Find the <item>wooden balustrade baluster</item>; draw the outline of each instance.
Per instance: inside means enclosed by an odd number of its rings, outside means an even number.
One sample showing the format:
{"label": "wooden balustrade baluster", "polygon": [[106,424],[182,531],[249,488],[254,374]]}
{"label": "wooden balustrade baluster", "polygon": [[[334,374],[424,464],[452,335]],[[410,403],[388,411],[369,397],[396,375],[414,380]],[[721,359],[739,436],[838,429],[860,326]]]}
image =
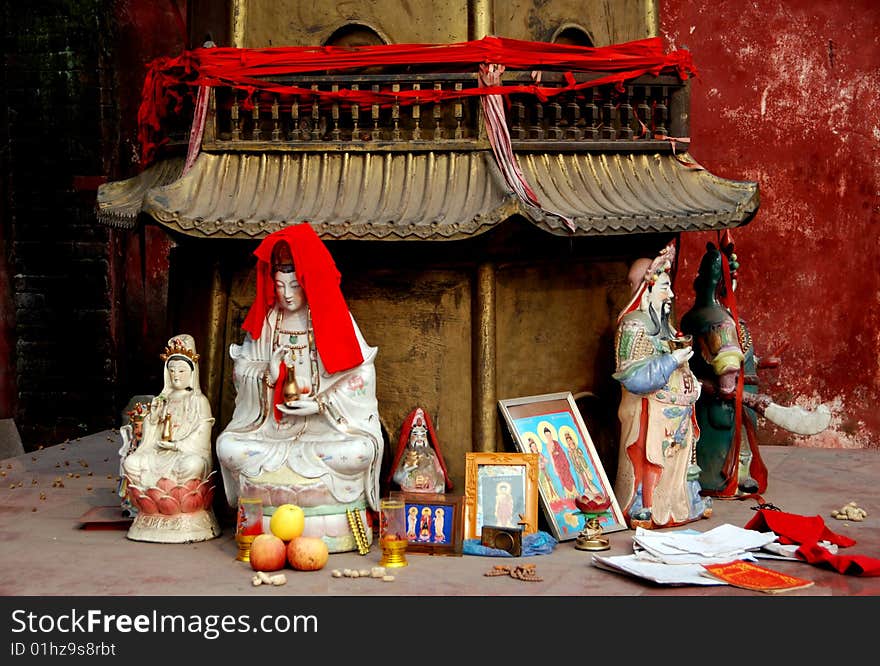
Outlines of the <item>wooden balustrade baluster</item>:
{"label": "wooden balustrade baluster", "polygon": [[279,142],[281,139],[281,135],[278,94],[273,94],[273,100],[271,108],[271,115],[273,123],[272,140],[274,142]]}
{"label": "wooden balustrade baluster", "polygon": [[262,138],[262,134],[260,118],[260,101],[258,93],[253,93],[253,106],[251,114],[252,124],[252,128],[251,137],[253,141],[260,141]]}
{"label": "wooden balustrade baluster", "polygon": [[597,140],[599,136],[599,131],[598,127],[599,121],[599,110],[593,89],[586,92],[586,103],[584,109],[584,138],[588,140]]}
{"label": "wooden balustrade baluster", "polygon": [[241,127],[240,112],[237,91],[233,89],[232,92],[232,102],[230,110],[231,122],[231,135],[233,143],[241,140]]}
{"label": "wooden balustrade baluster", "polygon": [[543,124],[544,120],[544,107],[542,103],[535,100],[532,111],[532,123],[529,127],[528,135],[528,139],[533,140],[542,140],[544,137],[544,128]]}
{"label": "wooden balustrade baluster", "polygon": [[601,135],[604,140],[616,140],[616,132],[614,126],[614,106],[609,90],[609,95],[602,107],[602,128]]}
{"label": "wooden balustrade baluster", "polygon": [[[334,98],[331,107],[331,117],[333,124],[333,128],[331,132],[331,137],[333,141],[340,141],[341,137],[341,132],[339,128],[339,116],[340,112],[338,99]],[[340,90],[338,84],[333,84],[331,88],[332,93],[336,93]]]}
{"label": "wooden balustrade baluster", "polygon": [[668,121],[668,108],[667,104],[668,94],[668,89],[665,85],[655,88],[655,94],[659,90],[660,94],[656,97],[653,110],[654,130],[655,135],[666,136],[668,133],[667,125]]}
{"label": "wooden balustrade baluster", "polygon": [[[463,105],[461,98],[457,98],[454,107],[454,116],[456,120],[456,127],[454,135],[455,139],[463,139],[463,133],[462,123],[463,113]],[[457,92],[462,90],[462,83],[456,82],[454,87]]]}
{"label": "wooden balustrade baluster", "polygon": [[208,110],[203,137],[203,142],[212,142],[216,140],[218,136],[217,131],[217,108],[215,88],[212,87],[207,89],[209,94],[208,103]]}
{"label": "wooden balustrade baluster", "polygon": [[[435,100],[433,104],[432,115],[435,124],[433,134],[433,141],[439,141],[442,139],[442,130],[441,126],[442,110],[442,102],[439,100]],[[442,90],[442,83],[436,82],[438,83],[434,83],[434,90],[438,91]]]}
{"label": "wooden balustrade baluster", "polygon": [[[392,119],[393,127],[391,137],[393,141],[401,141],[401,135],[399,127],[400,113],[400,107],[398,98],[395,96],[392,108]],[[400,86],[397,82],[392,85],[392,93],[399,93],[400,89]]]}
{"label": "wooden balustrade baluster", "polygon": [[302,133],[300,126],[299,97],[294,97],[291,104],[291,126],[290,139],[293,141],[300,141]]}
{"label": "wooden balustrade baluster", "polygon": [[[412,132],[412,141],[421,141],[420,116],[420,107],[419,98],[416,96],[416,102],[412,106],[411,113],[414,124]],[[412,89],[414,91],[418,91],[421,89],[419,83],[414,83]]]}
{"label": "wooden balustrade baluster", "polygon": [[622,140],[632,140],[633,136],[633,130],[632,126],[633,118],[633,109],[631,104],[632,90],[632,86],[626,86],[626,91],[624,96],[621,100],[618,107],[619,119],[619,127],[618,138]]}
{"label": "wooden balustrade baluster", "polygon": [[562,108],[557,99],[555,97],[547,106],[548,114],[548,124],[546,132],[547,138],[553,140],[560,140],[563,136],[563,131],[561,124],[563,120],[562,113]]}
{"label": "wooden balustrade baluster", "polygon": [[[373,123],[373,127],[371,131],[371,138],[374,142],[380,140],[381,134],[379,127],[380,111],[380,105],[374,102],[371,106],[371,115]],[[380,89],[378,85],[373,85],[371,89],[373,93],[378,93]]]}
{"label": "wooden balustrade baluster", "polygon": [[575,96],[572,95],[566,105],[565,109],[568,125],[565,130],[565,138],[571,140],[580,140],[583,136],[583,131],[580,125],[582,121],[580,107]]}
{"label": "wooden balustrade baluster", "polygon": [[[311,140],[316,141],[321,141],[323,137],[323,134],[321,126],[321,119],[319,101],[319,95],[314,94],[311,109]],[[317,92],[319,88],[317,84],[313,84],[310,89]]]}
{"label": "wooden balustrade baluster", "polygon": [[510,111],[510,132],[512,140],[523,140],[527,138],[527,132],[523,125],[526,113],[525,106],[520,98],[516,98],[511,104]]}
{"label": "wooden balustrade baluster", "polygon": [[[350,110],[352,122],[352,133],[351,137],[352,141],[359,141],[363,138],[360,136],[359,123],[360,105],[356,102],[351,104]],[[353,91],[359,91],[359,84],[352,84],[350,88]]]}
{"label": "wooden balustrade baluster", "polygon": [[652,119],[651,108],[648,102],[649,98],[649,91],[648,87],[642,87],[642,93],[637,108],[637,114],[638,118],[644,126],[639,125],[640,139],[649,140],[653,138],[651,130]]}

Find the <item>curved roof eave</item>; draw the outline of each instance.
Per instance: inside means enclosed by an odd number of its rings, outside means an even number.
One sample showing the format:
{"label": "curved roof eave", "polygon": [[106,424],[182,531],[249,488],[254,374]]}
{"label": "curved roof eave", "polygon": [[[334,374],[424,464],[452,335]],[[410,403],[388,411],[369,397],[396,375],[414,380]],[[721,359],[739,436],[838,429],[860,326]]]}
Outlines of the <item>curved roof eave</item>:
{"label": "curved roof eave", "polygon": [[[524,177],[537,194],[541,209],[522,202],[508,189],[489,151],[353,152],[202,153],[184,176],[179,160],[157,164],[133,179],[104,185],[99,189],[98,218],[103,223],[120,225],[120,221],[133,223],[143,211],[171,230],[195,237],[259,239],[284,226],[309,221],[323,238],[339,240],[457,240],[481,234],[518,213],[551,234],[574,236],[713,230],[746,225],[759,209],[758,183],[723,179],[698,166],[691,156],[655,153],[521,152],[517,154]],[[571,231],[558,215],[569,217],[575,228]]]}

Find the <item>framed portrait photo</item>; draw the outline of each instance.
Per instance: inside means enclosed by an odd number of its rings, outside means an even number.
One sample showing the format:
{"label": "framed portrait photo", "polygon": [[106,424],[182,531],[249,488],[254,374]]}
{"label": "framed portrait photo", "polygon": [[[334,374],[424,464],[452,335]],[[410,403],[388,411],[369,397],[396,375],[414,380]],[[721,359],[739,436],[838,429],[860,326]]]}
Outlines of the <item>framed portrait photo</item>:
{"label": "framed portrait photo", "polygon": [[[590,517],[597,517],[604,532],[614,532],[628,529],[623,515],[583,419],[570,392],[561,392],[499,401],[499,407],[517,450],[526,453],[538,454],[539,460],[538,480],[540,504],[553,536],[560,542],[576,538]],[[590,513],[586,513],[574,503],[576,499],[595,509]]]}
{"label": "framed portrait photo", "polygon": [[390,493],[390,497],[404,501],[407,541],[406,553],[419,553],[437,555],[462,556],[463,517],[462,496],[448,494],[395,491]]}
{"label": "framed portrait photo", "polygon": [[538,455],[530,453],[478,452],[466,452],[465,502],[465,539],[480,538],[483,525],[513,528],[522,528],[524,534],[536,532],[538,516]]}

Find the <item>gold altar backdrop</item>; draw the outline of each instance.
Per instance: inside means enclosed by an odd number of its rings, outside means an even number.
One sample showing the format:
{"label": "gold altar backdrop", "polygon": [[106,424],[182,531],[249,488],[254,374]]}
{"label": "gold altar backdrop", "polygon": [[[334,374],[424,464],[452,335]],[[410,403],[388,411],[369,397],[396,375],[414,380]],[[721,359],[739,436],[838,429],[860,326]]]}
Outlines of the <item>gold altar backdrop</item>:
{"label": "gold altar backdrop", "polygon": [[[234,402],[228,345],[242,341],[241,324],[253,299],[253,251],[261,238],[284,226],[309,221],[327,244],[342,274],[342,290],[367,342],[377,347],[377,398],[391,458],[402,420],[419,405],[431,415],[452,480],[462,490],[466,451],[496,451],[509,446],[496,401],[562,391],[573,392],[609,477],[616,471],[618,385],[612,378],[615,316],[628,299],[627,268],[634,258],[652,255],[681,232],[718,230],[748,224],[760,206],[756,183],[720,178],[681,151],[689,139],[689,83],[670,71],[633,78],[621,91],[610,84],[544,101],[527,94],[511,95],[506,120],[517,162],[543,208],[518,199],[503,176],[491,149],[476,96],[407,106],[356,105],[337,100],[324,105],[302,93],[295,104],[274,93],[248,108],[237,90],[223,85],[211,88],[201,151],[186,174],[182,168],[190,126],[184,122],[159,161],[135,177],[98,188],[98,220],[141,238],[147,266],[168,267],[151,285],[147,320],[134,322],[135,346],[149,352],[171,334],[161,327],[192,332],[204,350],[203,381],[216,418],[215,437],[229,422]],[[526,40],[605,46],[657,35],[655,1],[647,0],[588,3],[566,0],[371,1],[329,4],[296,0],[230,0],[228,15],[198,9],[211,3],[195,1],[191,18],[192,35],[224,35],[220,45],[251,47],[459,42],[494,35]],[[464,90],[478,86],[476,71],[451,72],[423,67],[414,71],[333,71],[276,77],[284,84],[324,91],[392,90]],[[532,71],[506,71],[504,85],[532,82]],[[542,72],[544,86],[566,86],[565,72]],[[652,123],[659,134],[644,133],[635,118]],[[575,73],[583,83],[595,73]]]}
{"label": "gold altar backdrop", "polygon": [[[341,272],[343,293],[367,342],[379,349],[375,364],[380,417],[389,440],[388,458],[393,454],[401,422],[414,407],[421,406],[431,415],[449,472],[458,489],[463,488],[465,451],[513,450],[497,410],[496,400],[561,391],[574,393],[605,465],[613,473],[616,455],[616,404],[620,394],[610,375],[612,371],[614,318],[629,296],[626,281],[627,264],[641,244],[603,239],[564,239],[546,234],[521,221],[511,221],[507,227],[467,241],[401,243],[336,241],[327,242]],[[181,296],[173,301],[175,321],[209,341],[203,347],[215,350],[212,369],[217,387],[212,398],[217,416],[216,435],[231,418],[235,397],[228,346],[244,339],[241,327],[254,296],[252,243],[208,241],[222,254],[218,263],[213,252],[204,252],[205,241],[184,240],[176,246],[171,291]],[[214,320],[209,313],[212,303],[223,312]],[[213,269],[221,277],[207,280]]]}

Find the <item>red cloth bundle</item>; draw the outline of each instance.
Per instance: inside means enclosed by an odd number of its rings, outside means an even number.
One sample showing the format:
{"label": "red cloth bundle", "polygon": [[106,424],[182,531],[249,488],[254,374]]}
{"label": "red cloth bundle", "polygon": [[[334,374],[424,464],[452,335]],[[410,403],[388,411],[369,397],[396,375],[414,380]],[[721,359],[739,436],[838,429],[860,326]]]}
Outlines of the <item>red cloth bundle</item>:
{"label": "red cloth bundle", "polygon": [[827,549],[819,545],[818,541],[827,541],[842,547],[848,547],[857,543],[852,538],[832,532],[820,516],[803,516],[772,509],[759,509],[756,515],[746,524],[744,528],[762,532],[771,531],[778,535],[781,544],[800,544],[800,548],[795,552],[798,557],[811,564],[826,564],[840,573],[858,576],[880,576],[880,559],[864,556],[844,556],[831,554]]}

